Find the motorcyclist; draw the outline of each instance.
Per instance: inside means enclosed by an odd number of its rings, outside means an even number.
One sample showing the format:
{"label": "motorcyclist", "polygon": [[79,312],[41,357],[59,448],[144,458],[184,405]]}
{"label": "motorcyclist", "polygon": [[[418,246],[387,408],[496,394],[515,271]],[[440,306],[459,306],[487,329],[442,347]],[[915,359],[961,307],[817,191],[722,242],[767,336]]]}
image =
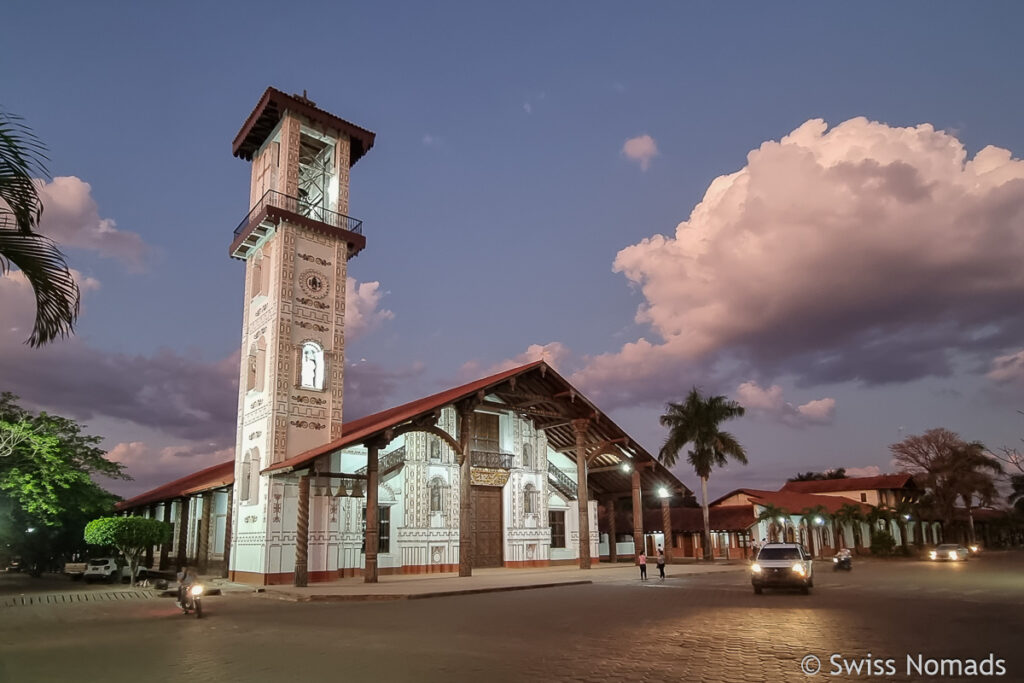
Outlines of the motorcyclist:
{"label": "motorcyclist", "polygon": [[187,566],[177,573],[178,587],[178,606],[184,608],[186,602],[187,592],[194,584],[198,583],[198,577],[194,567]]}

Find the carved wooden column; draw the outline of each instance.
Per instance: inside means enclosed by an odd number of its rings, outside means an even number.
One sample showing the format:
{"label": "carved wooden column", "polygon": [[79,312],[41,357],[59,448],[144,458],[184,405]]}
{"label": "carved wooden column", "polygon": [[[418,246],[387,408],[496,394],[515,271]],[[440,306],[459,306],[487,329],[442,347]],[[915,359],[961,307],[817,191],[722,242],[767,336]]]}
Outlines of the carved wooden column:
{"label": "carved wooden column", "polygon": [[379,516],[379,450],[385,444],[380,440],[373,440],[366,443],[367,453],[366,515],[364,583],[378,583]]}
{"label": "carved wooden column", "polygon": [[581,569],[591,569],[590,552],[589,514],[587,477],[586,436],[589,425],[589,420],[584,418],[572,420],[576,444],[577,476],[577,496],[579,516],[578,528],[579,532],[579,565]]}
{"label": "carved wooden column", "polygon": [[177,556],[177,564],[179,571],[187,566],[187,547],[189,516],[189,509],[190,499],[186,497],[179,500],[178,531]]}
{"label": "carved wooden column", "polygon": [[673,542],[673,535],[670,511],[670,499],[666,497],[661,499],[662,522],[664,541],[664,550],[667,562],[670,556],[670,552]]}
{"label": "carved wooden column", "polygon": [[471,469],[472,465],[471,444],[474,426],[474,414],[472,406],[462,406],[459,411],[460,418],[459,427],[459,440],[462,451],[460,463],[460,508],[459,531],[459,577],[472,577],[473,555],[471,484]]}
{"label": "carved wooden column", "polygon": [[225,524],[225,537],[223,553],[223,561],[222,578],[229,578],[230,574],[230,563],[232,539],[233,509],[233,497],[234,487],[232,485],[227,488],[227,504]]}
{"label": "carved wooden column", "polygon": [[[166,542],[161,546],[159,560],[159,570],[167,570],[169,561],[169,556],[171,551],[173,540],[171,534],[168,534]],[[163,502],[163,520],[169,527],[172,523],[171,510],[172,501],[168,500]]]}
{"label": "carved wooden column", "polygon": [[198,531],[197,546],[197,564],[199,573],[204,574],[208,571],[209,553],[209,537],[211,517],[212,499],[212,492],[206,492],[201,495],[202,507],[202,514]]}
{"label": "carved wooden column", "polygon": [[[150,545],[146,547],[145,558],[145,567],[149,569],[153,568],[154,558],[154,547]],[[156,513],[157,507],[155,503],[149,507],[149,512],[148,517],[151,519],[156,519]]]}
{"label": "carved wooden column", "polygon": [[644,546],[643,513],[639,470],[634,466],[632,473],[632,486],[633,520],[634,552],[634,557],[638,558],[640,553]]}
{"label": "carved wooden column", "polygon": [[294,580],[294,587],[306,587],[308,583],[308,536],[310,480],[309,474],[305,474],[300,477],[298,487],[298,499]]}
{"label": "carved wooden column", "polygon": [[609,538],[609,561],[613,563],[617,562],[617,545],[616,541],[617,535],[617,516],[615,498],[610,498],[607,503],[606,512],[608,518]]}

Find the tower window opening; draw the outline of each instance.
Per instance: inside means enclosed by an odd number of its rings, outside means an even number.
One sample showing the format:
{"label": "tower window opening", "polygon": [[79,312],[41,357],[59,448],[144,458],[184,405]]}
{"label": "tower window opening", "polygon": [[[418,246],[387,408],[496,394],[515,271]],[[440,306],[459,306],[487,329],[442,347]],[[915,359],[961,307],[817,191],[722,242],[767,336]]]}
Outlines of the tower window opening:
{"label": "tower window opening", "polygon": [[314,341],[304,342],[301,348],[301,370],[300,387],[305,389],[322,390],[324,386],[324,352],[322,347]]}

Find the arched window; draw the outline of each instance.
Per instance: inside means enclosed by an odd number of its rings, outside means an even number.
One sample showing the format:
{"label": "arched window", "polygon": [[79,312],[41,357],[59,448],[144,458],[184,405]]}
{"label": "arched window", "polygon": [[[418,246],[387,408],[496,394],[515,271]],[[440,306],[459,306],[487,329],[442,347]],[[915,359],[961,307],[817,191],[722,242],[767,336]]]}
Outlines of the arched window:
{"label": "arched window", "polygon": [[433,513],[439,513],[443,511],[443,483],[440,479],[436,478],[429,483],[429,490],[430,512]]}
{"label": "arched window", "polygon": [[322,390],[324,386],[324,350],[318,343],[311,341],[302,343],[301,352],[301,378],[300,387],[304,389]]}
{"label": "arched window", "polygon": [[536,514],[536,490],[532,484],[527,484],[524,489],[523,494],[523,498],[524,514]]}
{"label": "arched window", "polygon": [[435,436],[431,436],[429,444],[429,457],[431,461],[441,461],[441,446],[440,439]]}
{"label": "arched window", "polygon": [[248,363],[246,381],[246,387],[247,391],[263,391],[264,387],[265,370],[266,362],[266,343],[264,337],[260,336],[250,347],[248,358]]}
{"label": "arched window", "polygon": [[259,496],[260,471],[261,465],[259,448],[251,448],[249,488],[248,501],[254,504],[258,502]]}
{"label": "arched window", "polygon": [[246,503],[249,501],[251,472],[251,457],[249,451],[243,457],[241,465],[241,470],[239,484],[239,497],[241,502]]}
{"label": "arched window", "polygon": [[526,469],[531,469],[534,467],[533,463],[532,450],[532,446],[528,443],[524,443],[522,451],[522,457],[523,467]]}

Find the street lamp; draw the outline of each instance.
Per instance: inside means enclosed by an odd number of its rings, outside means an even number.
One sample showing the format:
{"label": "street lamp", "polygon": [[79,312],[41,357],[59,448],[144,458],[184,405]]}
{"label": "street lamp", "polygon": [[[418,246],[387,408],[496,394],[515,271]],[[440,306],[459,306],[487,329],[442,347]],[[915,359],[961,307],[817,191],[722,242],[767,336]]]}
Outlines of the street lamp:
{"label": "street lamp", "polygon": [[36,531],[35,527],[28,527],[26,530],[27,533],[33,533]]}
{"label": "street lamp", "polygon": [[621,466],[622,471],[627,473],[631,471],[631,467],[629,463],[623,462]]}
{"label": "street lamp", "polygon": [[824,524],[824,520],[821,516],[816,516],[814,519],[814,523],[820,526]]}
{"label": "street lamp", "polygon": [[663,487],[659,488],[658,493],[659,497],[664,499],[669,497],[671,495],[670,494],[667,488]]}

